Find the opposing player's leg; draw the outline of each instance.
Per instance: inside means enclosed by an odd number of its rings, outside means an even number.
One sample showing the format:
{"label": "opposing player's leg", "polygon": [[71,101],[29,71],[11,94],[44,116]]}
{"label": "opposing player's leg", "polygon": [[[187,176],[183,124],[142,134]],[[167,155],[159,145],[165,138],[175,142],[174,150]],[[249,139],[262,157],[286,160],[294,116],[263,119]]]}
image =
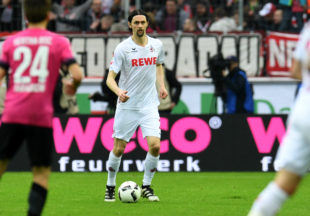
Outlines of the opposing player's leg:
{"label": "opposing player's leg", "polygon": [[114,202],[115,200],[115,194],[116,176],[121,162],[121,158],[125,149],[127,143],[125,140],[117,139],[119,138],[114,138],[114,146],[112,151],[110,152],[109,157],[107,164],[108,177],[107,182],[105,194],[105,201],[108,202]]}
{"label": "opposing player's leg", "polygon": [[308,123],[303,121],[299,116],[293,116],[293,121],[288,130],[286,135],[283,140],[282,145],[277,153],[276,164],[280,169],[275,178],[259,195],[253,204],[249,214],[249,216],[254,216],[258,215],[267,216],[275,216],[279,210],[287,199],[294,194],[302,178],[306,173],[310,166],[310,138],[308,134],[309,128]]}
{"label": "opposing player's leg", "polygon": [[29,193],[28,200],[29,205],[28,212],[28,216],[39,216],[42,212],[47,199],[48,191],[48,184],[50,173],[51,173],[52,155],[54,143],[53,142],[53,132],[52,128],[39,127],[33,126],[25,126],[26,128],[27,135],[26,139],[27,143],[27,148],[30,160],[30,163],[32,167],[33,179],[32,185]]}
{"label": "opposing player's leg", "polygon": [[51,171],[51,168],[42,166],[40,167],[35,166],[32,170],[33,174],[33,182],[30,191],[28,199],[29,207],[28,212],[28,216],[37,216],[41,215],[44,205],[46,201],[48,190],[48,182]]}
{"label": "opposing player's leg", "polygon": [[2,123],[1,127],[0,128],[0,141],[1,139],[0,146],[0,179],[6,170],[8,165],[9,160],[14,156],[19,149],[23,142],[24,137],[24,133],[21,129],[20,125],[16,124],[12,124]]}

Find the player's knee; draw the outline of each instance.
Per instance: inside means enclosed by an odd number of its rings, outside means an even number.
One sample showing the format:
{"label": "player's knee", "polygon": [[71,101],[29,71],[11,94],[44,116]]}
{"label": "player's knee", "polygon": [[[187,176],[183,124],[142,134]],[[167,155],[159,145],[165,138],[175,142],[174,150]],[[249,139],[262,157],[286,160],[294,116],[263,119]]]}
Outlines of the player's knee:
{"label": "player's knee", "polygon": [[158,156],[160,152],[160,144],[156,143],[154,143],[150,145],[150,153],[154,156]]}
{"label": "player's knee", "polygon": [[118,145],[120,146],[115,146],[113,150],[114,155],[118,157],[122,156],[124,152],[125,148],[125,146],[122,146]]}
{"label": "player's knee", "polygon": [[33,167],[33,181],[38,184],[45,188],[47,188],[49,176],[51,171],[50,167]]}

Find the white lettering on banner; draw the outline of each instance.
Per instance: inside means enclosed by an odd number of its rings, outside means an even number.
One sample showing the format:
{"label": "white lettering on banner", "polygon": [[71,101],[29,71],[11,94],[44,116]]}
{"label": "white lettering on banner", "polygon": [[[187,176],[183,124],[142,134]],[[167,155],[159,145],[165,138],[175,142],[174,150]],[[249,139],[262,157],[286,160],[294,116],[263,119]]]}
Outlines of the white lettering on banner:
{"label": "white lettering on banner", "polygon": [[[105,170],[103,170],[103,160],[81,160],[83,159],[75,160],[70,160],[70,157],[66,156],[61,156],[58,162],[60,172],[64,172],[72,170],[74,172],[101,172],[107,170],[108,165],[106,160],[105,164]],[[178,159],[171,161],[163,159],[159,160],[157,170],[161,172],[166,172],[173,171],[177,172],[181,171],[181,166],[186,167],[186,171],[192,172],[192,171],[196,172],[200,171],[199,163],[198,159],[194,160],[194,157],[188,156],[186,160]],[[124,172],[128,172],[136,169],[137,171],[142,172],[144,171],[144,166],[145,160],[134,160],[128,159],[122,161],[122,167]],[[173,165],[171,168],[171,163]]]}
{"label": "white lettering on banner", "polygon": [[200,171],[200,168],[198,164],[199,162],[199,160],[193,160],[193,157],[189,157],[191,156],[187,157],[187,171],[196,171],[196,172]]}
{"label": "white lettering on banner", "polygon": [[66,156],[62,157],[58,160],[58,162],[60,166],[60,170],[61,172],[65,172],[66,170],[66,164],[70,163],[69,162],[70,157]]}
{"label": "white lettering on banner", "polygon": [[158,38],[162,41],[165,53],[165,67],[170,70],[173,70],[175,66],[176,58],[176,44],[174,40],[174,37],[170,36],[171,37],[160,37]]}
{"label": "white lettering on banner", "polygon": [[260,39],[258,36],[254,37],[240,36],[239,41],[239,51],[240,67],[246,71],[248,75],[252,75],[259,74],[259,61],[263,62],[263,56],[262,58],[259,54],[260,46],[261,46]]}
{"label": "white lettering on banner", "polygon": [[138,171],[142,172],[144,169],[145,160],[141,161],[142,160],[136,160],[136,164],[137,168]]}
{"label": "white lettering on banner", "polygon": [[[194,77],[203,75],[202,72],[207,69],[207,65],[208,57],[211,57],[217,53],[220,44],[225,56],[238,53],[243,56],[240,59],[240,65],[249,65],[246,69],[248,76],[254,76],[259,74],[259,66],[258,55],[260,47],[258,42],[260,39],[260,34],[254,34],[244,35],[240,36],[235,34],[222,36],[215,35],[185,36],[181,36],[180,40],[177,42],[175,36],[157,36],[163,43],[165,55],[165,66],[172,71],[175,67],[178,76],[190,76]],[[101,77],[104,75],[104,71],[109,68],[113,52],[118,43],[127,38],[127,35],[123,36],[105,37],[93,37],[80,35],[78,36],[71,36],[72,49],[75,55],[77,61],[81,66],[86,77]],[[218,41],[219,37],[223,38],[223,44],[221,45]],[[244,42],[240,45],[240,41],[241,37]],[[248,38],[249,43],[245,38]]]}
{"label": "white lettering on banner", "polygon": [[268,46],[267,55],[268,57],[266,66],[268,74],[274,76],[289,76],[289,69],[291,66],[294,48],[296,47],[296,45],[298,38],[298,34],[279,33],[275,32],[271,32],[266,38],[266,41]]}
{"label": "white lettering on banner", "polygon": [[269,171],[269,164],[273,163],[272,162],[272,157],[270,156],[264,156],[260,162],[261,162],[262,166],[262,171],[266,172]]}
{"label": "white lettering on banner", "polygon": [[97,159],[96,164],[94,160],[90,160],[89,163],[89,170],[92,172],[101,172],[102,170],[102,160],[98,160]]}
{"label": "white lettering on banner", "polygon": [[174,171],[178,172],[179,170],[180,172],[180,165],[184,164],[184,161],[182,160],[175,160],[174,163]]}
{"label": "white lettering on banner", "polygon": [[289,67],[290,68],[292,64],[292,61],[294,50],[296,46],[297,42],[295,41],[287,41],[286,46],[287,56],[286,54],[287,60],[287,67]]}
{"label": "white lettering on banner", "polygon": [[95,38],[88,38],[86,42],[86,46],[87,62],[86,60],[87,68],[87,76],[92,77],[100,77],[104,76],[104,70],[103,72],[104,64],[104,54],[105,46],[104,41],[103,39],[99,40]]}
{"label": "white lettering on banner", "polygon": [[279,67],[285,67],[285,45],[284,40],[280,40],[278,41],[279,45],[278,45],[276,40],[272,39],[270,39],[269,44],[269,54],[270,66],[272,67],[276,66],[276,61]]}
{"label": "white lettering on banner", "polygon": [[84,172],[85,170],[85,161],[83,160],[73,160],[72,163],[72,171],[75,172]]}
{"label": "white lettering on banner", "polygon": [[85,64],[86,64],[84,59],[85,51],[85,38],[73,38],[71,42],[72,50],[77,61],[81,66],[81,69],[83,73],[87,76],[85,69]]}
{"label": "white lettering on banner", "polygon": [[237,56],[237,40],[236,36],[227,35],[223,35],[221,39],[221,50],[223,54],[224,58],[230,56]]}
{"label": "white lettering on banner", "polygon": [[112,37],[107,40],[106,49],[106,53],[105,51],[106,56],[105,67],[107,70],[110,66],[110,61],[111,63],[113,53],[117,45],[121,42],[121,38],[119,37]]}
{"label": "white lettering on banner", "polygon": [[217,36],[207,36],[205,37],[198,37],[197,41],[198,59],[198,68],[199,76],[203,76],[203,72],[208,66],[208,62],[209,58],[217,54],[219,45],[218,38]]}
{"label": "white lettering on banner", "polygon": [[194,43],[194,37],[186,36],[182,36],[179,43],[179,48],[177,65],[176,69],[178,77],[179,76],[187,76],[196,77],[196,67]]}
{"label": "white lettering on banner", "polygon": [[133,160],[123,160],[123,170],[124,172],[128,172],[129,170],[130,165],[133,164]]}
{"label": "white lettering on banner", "polygon": [[170,170],[170,161],[168,160],[160,160],[157,167],[157,170],[161,172],[169,172]]}

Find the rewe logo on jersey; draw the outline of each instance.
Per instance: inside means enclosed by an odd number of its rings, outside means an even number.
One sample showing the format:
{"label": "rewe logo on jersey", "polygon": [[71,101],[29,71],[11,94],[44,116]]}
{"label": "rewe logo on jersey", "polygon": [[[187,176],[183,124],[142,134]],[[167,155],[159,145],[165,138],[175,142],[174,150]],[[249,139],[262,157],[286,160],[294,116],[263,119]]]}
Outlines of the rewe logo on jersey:
{"label": "rewe logo on jersey", "polygon": [[147,57],[149,58],[145,58],[133,59],[131,60],[132,64],[132,67],[140,66],[151,65],[155,65],[157,60],[157,57]]}

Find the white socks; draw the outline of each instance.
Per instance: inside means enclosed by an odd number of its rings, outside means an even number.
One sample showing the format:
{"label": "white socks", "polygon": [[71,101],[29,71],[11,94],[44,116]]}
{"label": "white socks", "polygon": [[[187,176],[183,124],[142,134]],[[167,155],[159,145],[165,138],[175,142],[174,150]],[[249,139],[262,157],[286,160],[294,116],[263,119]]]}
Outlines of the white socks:
{"label": "white socks", "polygon": [[259,195],[257,199],[255,201],[253,205],[249,214],[249,216],[257,214],[258,215],[268,216],[272,216],[276,215],[279,210],[282,206],[285,201],[289,198],[288,194],[284,191],[276,184],[272,181]]}
{"label": "white socks", "polygon": [[156,171],[157,171],[157,167],[159,159],[159,156],[155,157],[153,156],[148,152],[146,156],[145,163],[145,168],[144,172],[143,185],[151,185],[152,178],[153,178]]}
{"label": "white socks", "polygon": [[111,151],[109,155],[109,158],[107,164],[108,177],[107,181],[107,185],[110,186],[115,186],[116,184],[116,175],[119,169],[121,161],[121,157],[118,157],[114,155],[113,151]]}

